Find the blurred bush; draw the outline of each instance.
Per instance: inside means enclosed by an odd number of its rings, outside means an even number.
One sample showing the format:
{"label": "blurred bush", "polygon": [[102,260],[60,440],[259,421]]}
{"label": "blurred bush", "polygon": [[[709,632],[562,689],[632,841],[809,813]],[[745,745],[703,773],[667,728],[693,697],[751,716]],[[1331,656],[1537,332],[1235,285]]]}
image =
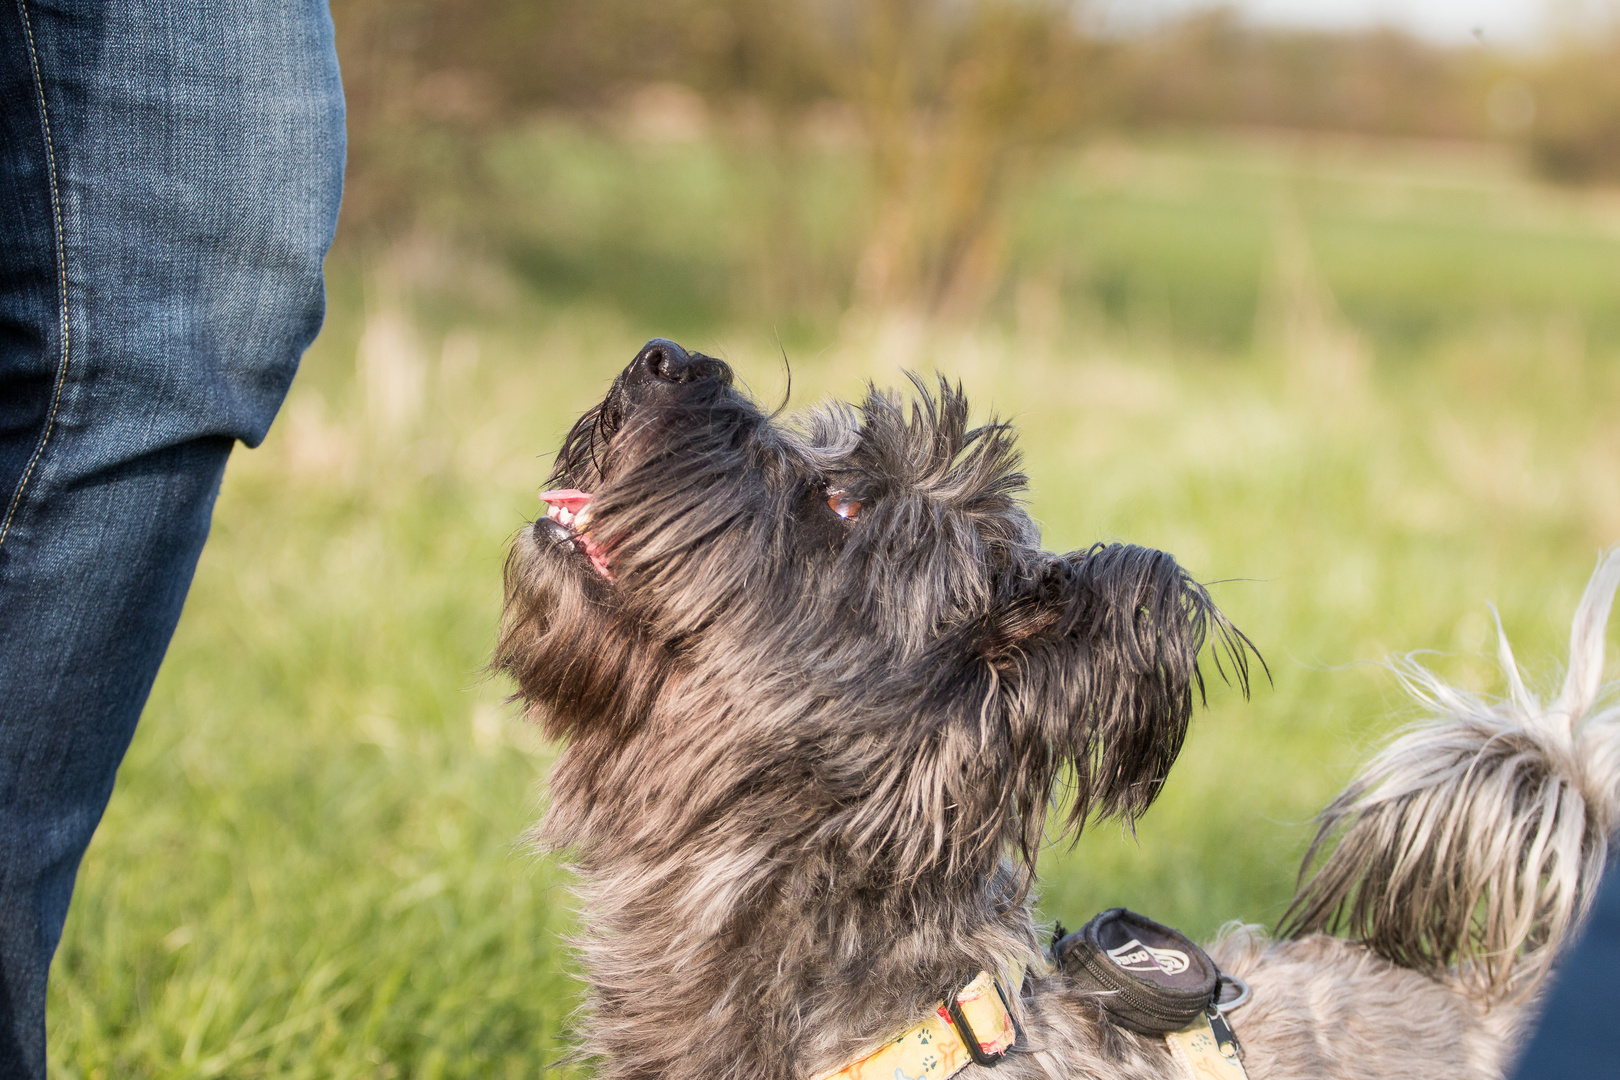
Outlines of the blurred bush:
{"label": "blurred bush", "polygon": [[1620,26],[1583,39],[1575,38],[1526,73],[1534,96],[1528,127],[1533,158],[1540,172],[1557,180],[1578,182],[1620,179]]}
{"label": "blurred bush", "polygon": [[333,0],[332,7],[349,109],[349,168],[344,210],[344,239],[361,243],[412,229],[434,213],[464,202],[481,179],[477,149],[479,137],[538,108],[597,106],[611,86],[636,77],[650,80],[665,76],[690,51],[668,35],[686,30],[685,5],[678,0],[660,4],[605,0]]}
{"label": "blurred bush", "polygon": [[[972,317],[1005,275],[1003,208],[1009,192],[1038,172],[1047,148],[1085,131],[1246,126],[1438,139],[1499,139],[1524,148],[1547,176],[1582,181],[1620,177],[1620,37],[1587,35],[1545,56],[1516,58],[1481,46],[1440,47],[1391,29],[1338,33],[1257,27],[1226,7],[1203,11],[1132,36],[1103,35],[1082,0],[333,0],[351,116],[351,161],[342,233],[345,247],[367,249],[423,232],[499,247],[510,242],[515,207],[502,200],[491,172],[491,144],[545,115],[617,133],[702,133],[747,172],[755,233],[765,237],[749,278],[767,308],[909,309],[935,317]],[[804,206],[803,179],[831,145],[859,163],[840,210],[838,251],[832,254]]]}
{"label": "blurred bush", "polygon": [[351,158],[344,238],[364,245],[424,226],[455,229],[483,186],[481,141],[491,133],[541,111],[561,111],[599,123],[617,106],[660,105],[644,89],[674,84],[696,92],[722,119],[720,132],[763,146],[786,177],[807,130],[855,129],[868,157],[874,209],[852,284],[858,300],[872,305],[974,303],[995,267],[995,207],[1020,151],[1073,131],[1080,118],[1086,43],[1071,0],[903,0],[787,2],[783,0],[404,0],[339,0],[333,5],[350,98]]}
{"label": "blurred bush", "polygon": [[1109,119],[1124,125],[1175,124],[1205,126],[1249,125],[1410,137],[1470,138],[1489,135],[1481,85],[1502,60],[1485,50],[1436,47],[1393,28],[1338,32],[1256,27],[1243,22],[1232,8],[1216,8],[1168,25],[1145,37],[1117,42],[1100,81],[1109,88]]}

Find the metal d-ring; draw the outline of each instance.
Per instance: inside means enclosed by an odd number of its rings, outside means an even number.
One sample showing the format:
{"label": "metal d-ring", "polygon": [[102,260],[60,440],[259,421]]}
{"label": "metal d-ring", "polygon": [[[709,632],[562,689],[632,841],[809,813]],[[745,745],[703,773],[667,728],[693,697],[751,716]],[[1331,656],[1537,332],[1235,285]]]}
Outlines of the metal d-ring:
{"label": "metal d-ring", "polygon": [[1223,972],[1219,972],[1219,978],[1221,982],[1232,984],[1238,988],[1239,992],[1236,997],[1229,1001],[1220,1001],[1221,990],[1217,989],[1215,1004],[1216,1010],[1222,1014],[1235,1010],[1248,1002],[1251,995],[1251,990],[1248,983],[1240,977]]}

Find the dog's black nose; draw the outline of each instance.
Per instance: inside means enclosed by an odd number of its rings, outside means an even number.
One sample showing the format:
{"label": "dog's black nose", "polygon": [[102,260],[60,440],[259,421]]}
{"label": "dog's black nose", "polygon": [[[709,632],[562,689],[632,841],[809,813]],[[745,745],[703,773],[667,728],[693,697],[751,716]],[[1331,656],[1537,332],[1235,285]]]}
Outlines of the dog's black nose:
{"label": "dog's black nose", "polygon": [[645,345],[631,366],[631,376],[651,377],[666,383],[684,384],[713,379],[729,381],[730,370],[723,362],[700,354],[690,354],[677,343],[661,338],[654,338]]}
{"label": "dog's black nose", "polygon": [[691,357],[678,343],[657,337],[647,343],[636,358],[635,364],[646,369],[647,373],[667,382],[685,382],[687,373],[691,363]]}

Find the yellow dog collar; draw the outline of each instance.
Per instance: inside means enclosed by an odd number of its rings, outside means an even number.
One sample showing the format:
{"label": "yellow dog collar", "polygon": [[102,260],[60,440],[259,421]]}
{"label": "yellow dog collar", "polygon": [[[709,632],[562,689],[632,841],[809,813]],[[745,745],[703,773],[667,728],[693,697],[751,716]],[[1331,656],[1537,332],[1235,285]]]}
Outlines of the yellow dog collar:
{"label": "yellow dog collar", "polygon": [[841,1068],[820,1074],[813,1080],[893,1080],[901,1076],[911,1080],[946,1080],[972,1063],[995,1066],[1013,1046],[1019,1031],[1007,997],[989,972],[982,971],[950,999],[939,1001],[925,1018],[881,1046]]}

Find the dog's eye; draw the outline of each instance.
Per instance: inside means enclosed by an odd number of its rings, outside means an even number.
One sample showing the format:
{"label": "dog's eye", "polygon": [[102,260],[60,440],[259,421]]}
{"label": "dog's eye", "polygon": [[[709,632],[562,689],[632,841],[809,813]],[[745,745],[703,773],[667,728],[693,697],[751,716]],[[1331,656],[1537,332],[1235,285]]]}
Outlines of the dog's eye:
{"label": "dog's eye", "polygon": [[862,508],[862,503],[858,500],[851,498],[847,492],[836,489],[829,489],[827,504],[836,514],[846,522],[852,524],[857,520]]}

